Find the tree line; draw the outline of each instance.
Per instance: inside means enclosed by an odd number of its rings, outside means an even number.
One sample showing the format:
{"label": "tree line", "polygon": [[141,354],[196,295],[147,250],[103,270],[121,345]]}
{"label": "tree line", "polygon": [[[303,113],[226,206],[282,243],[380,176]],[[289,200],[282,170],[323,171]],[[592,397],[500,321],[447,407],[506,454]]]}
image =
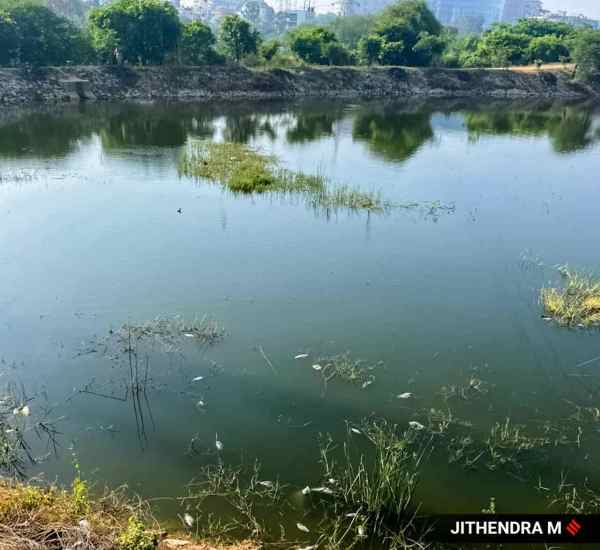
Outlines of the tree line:
{"label": "tree line", "polygon": [[302,63],[322,65],[392,65],[458,67],[503,67],[514,65],[575,62],[581,73],[588,76],[600,71],[600,31],[539,19],[524,19],[514,24],[496,24],[480,34],[459,34],[457,30],[441,25],[423,0],[400,0],[373,16],[340,17],[325,25],[305,25],[292,30],[282,37],[266,39],[247,21],[236,15],[225,16],[216,30],[200,21],[182,22],[174,6],[163,0],[118,0],[90,11],[83,27],[55,13],[41,0],[0,0],[0,66],[118,63],[150,65],[169,63],[192,65],[225,63],[229,60],[250,65],[294,66]]}

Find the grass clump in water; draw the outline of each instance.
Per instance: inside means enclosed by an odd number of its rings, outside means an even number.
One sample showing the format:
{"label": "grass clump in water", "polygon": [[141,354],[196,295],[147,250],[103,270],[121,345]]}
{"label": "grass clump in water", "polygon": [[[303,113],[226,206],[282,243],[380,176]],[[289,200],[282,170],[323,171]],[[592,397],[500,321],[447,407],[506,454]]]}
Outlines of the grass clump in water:
{"label": "grass clump in water", "polygon": [[544,310],[544,315],[555,320],[565,326],[583,326],[587,327],[600,326],[600,280],[573,272],[565,268],[562,272],[567,284],[562,288],[542,288],[541,293],[541,300]]}
{"label": "grass clump in water", "polygon": [[380,212],[387,210],[393,205],[382,200],[379,194],[362,191],[345,186],[334,186],[322,175],[312,175],[286,169],[280,166],[277,158],[262,154],[242,144],[235,143],[196,142],[189,145],[179,161],[179,172],[184,175],[203,179],[222,184],[233,192],[246,194],[272,192],[283,194],[297,193],[304,194],[309,205],[318,210],[333,210],[342,208]]}
{"label": "grass clump in water", "polygon": [[[321,460],[324,478],[329,480],[333,491],[327,498],[333,508],[335,520],[324,540],[325,547],[349,548],[369,542],[384,548],[420,548],[422,542],[413,522],[416,509],[413,499],[420,465],[429,448],[427,444],[422,445],[417,434],[402,433],[397,426],[384,420],[370,420],[362,423],[358,435],[352,435],[352,439],[343,446],[342,458],[337,463],[333,457],[335,447],[330,439],[321,444]],[[357,437],[366,439],[369,447],[362,452],[355,444]]]}

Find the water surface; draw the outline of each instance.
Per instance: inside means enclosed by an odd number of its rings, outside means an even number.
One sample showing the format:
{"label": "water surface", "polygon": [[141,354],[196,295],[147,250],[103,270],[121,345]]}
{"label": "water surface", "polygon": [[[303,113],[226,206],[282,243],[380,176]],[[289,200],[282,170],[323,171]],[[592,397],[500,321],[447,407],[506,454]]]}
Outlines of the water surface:
{"label": "water surface", "polygon": [[[600,271],[597,224],[600,199],[600,117],[591,106],[520,103],[405,102],[401,101],[169,105],[90,105],[5,114],[0,124],[0,352],[4,379],[17,382],[34,411],[58,422],[58,452],[33,438],[35,453],[46,458],[28,471],[67,483],[73,478],[73,451],[85,475],[102,486],[126,483],[145,497],[179,497],[204,464],[215,462],[215,433],[223,443],[222,461],[232,465],[260,460],[264,477],[300,487],[320,481],[318,435],[327,433],[343,441],[349,423],[374,415],[406,426],[411,419],[425,423],[431,407],[471,423],[473,436],[485,442],[494,423],[509,419],[536,434],[546,425],[555,427],[569,442],[528,455],[515,467],[494,469],[449,462],[448,439],[435,438],[434,451],[424,467],[418,497],[425,512],[480,512],[494,495],[499,511],[543,512],[549,503],[537,484],[555,489],[563,472],[574,482],[600,483],[597,460],[600,436],[594,420],[572,420],[577,408],[597,405],[600,363],[583,370],[575,365],[600,355],[598,333],[563,329],[541,320],[538,292],[543,285],[561,283],[555,265],[566,264],[589,271]],[[389,214],[315,211],[295,197],[235,196],[215,185],[178,176],[177,159],[188,142],[198,139],[237,140],[279,157],[286,166],[373,191],[396,203],[421,202],[422,207],[392,210]],[[157,345],[142,352],[148,363],[147,403],[134,408],[127,363],[111,360],[90,344],[127,322],[139,323],[159,316],[192,318],[208,315],[227,329],[224,341],[206,349],[187,341],[169,351]],[[325,392],[312,365],[319,357],[346,352],[372,363],[382,362],[370,387],[333,382]],[[468,385],[475,376],[485,390],[467,399],[443,399],[443,386]],[[162,499],[156,507],[164,520],[177,522],[178,503]],[[455,206],[453,211],[432,210],[425,205],[434,201]],[[411,400],[396,399],[403,391],[415,394]],[[275,375],[259,350],[275,365]]]}

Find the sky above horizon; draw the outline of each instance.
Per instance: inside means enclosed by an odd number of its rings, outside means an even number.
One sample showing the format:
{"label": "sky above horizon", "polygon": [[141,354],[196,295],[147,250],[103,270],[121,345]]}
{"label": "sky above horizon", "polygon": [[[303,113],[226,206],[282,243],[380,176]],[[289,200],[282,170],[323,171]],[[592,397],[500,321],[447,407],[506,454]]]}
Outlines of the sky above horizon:
{"label": "sky above horizon", "polygon": [[553,11],[566,11],[571,14],[574,13],[581,13],[591,18],[600,19],[600,0],[543,0],[544,8]]}

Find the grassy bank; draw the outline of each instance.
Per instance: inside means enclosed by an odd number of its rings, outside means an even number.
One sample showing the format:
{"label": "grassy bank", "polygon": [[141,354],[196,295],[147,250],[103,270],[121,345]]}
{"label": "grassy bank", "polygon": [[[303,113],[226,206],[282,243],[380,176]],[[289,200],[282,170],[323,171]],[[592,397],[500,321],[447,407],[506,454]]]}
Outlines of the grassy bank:
{"label": "grassy bank", "polygon": [[67,490],[53,486],[39,485],[14,481],[0,481],[0,550],[79,548],[90,550],[150,550],[157,548],[164,550],[175,548],[190,550],[253,550],[257,546],[249,541],[229,546],[207,541],[195,541],[181,534],[166,534],[152,516],[148,504],[126,496],[124,490],[105,492],[102,496],[91,497],[86,481],[76,478],[71,488]]}

